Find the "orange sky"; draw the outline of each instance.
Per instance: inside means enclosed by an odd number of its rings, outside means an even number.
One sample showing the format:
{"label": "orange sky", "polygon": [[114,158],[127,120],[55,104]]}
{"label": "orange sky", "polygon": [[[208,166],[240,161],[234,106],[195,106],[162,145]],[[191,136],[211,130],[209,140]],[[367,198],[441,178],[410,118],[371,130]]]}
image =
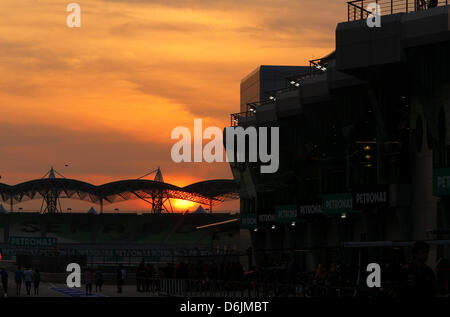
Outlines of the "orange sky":
{"label": "orange sky", "polygon": [[[13,184],[42,176],[52,165],[68,178],[77,178],[97,184],[125,178],[136,178],[160,165],[166,181],[180,186],[204,179],[232,178],[227,163],[173,163],[170,158],[171,130],[179,125],[193,128],[193,118],[203,118],[204,126],[213,125],[223,127],[229,123],[229,114],[239,111],[239,80],[259,65],[307,65],[307,60],[327,55],[334,47],[335,24],[346,19],[346,5],[344,0],[263,0],[93,0],[73,1],[80,4],[82,12],[82,28],[67,28],[65,7],[72,1],[52,0],[0,0],[0,168],[1,182]],[[222,205],[221,209],[237,209],[235,204]]]}

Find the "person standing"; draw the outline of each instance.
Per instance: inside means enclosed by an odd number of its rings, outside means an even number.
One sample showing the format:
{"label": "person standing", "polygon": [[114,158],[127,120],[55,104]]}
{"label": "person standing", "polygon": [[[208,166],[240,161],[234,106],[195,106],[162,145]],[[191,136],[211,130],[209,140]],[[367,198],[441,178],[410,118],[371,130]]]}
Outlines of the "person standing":
{"label": "person standing", "polygon": [[85,272],[85,279],[86,295],[92,295],[92,291],[93,275],[92,269],[90,267],[87,270],[86,274]]}
{"label": "person standing", "polygon": [[150,292],[151,286],[151,281],[153,273],[152,265],[149,263],[148,263],[146,268],[145,275],[145,290],[146,292]]}
{"label": "person standing", "polygon": [[26,287],[26,291],[27,295],[31,295],[31,288],[33,272],[32,271],[28,266],[24,272],[24,278]]}
{"label": "person standing", "polygon": [[424,10],[428,7],[427,6],[426,0],[416,0],[416,6],[417,10]]}
{"label": "person standing", "polygon": [[98,267],[97,270],[95,272],[94,278],[95,280],[96,292],[102,292],[103,278],[101,270]]}
{"label": "person standing", "polygon": [[1,268],[0,271],[1,281],[3,289],[4,295],[4,297],[7,297],[8,285],[8,275],[7,271],[3,268]]}
{"label": "person standing", "polygon": [[122,287],[124,282],[123,278],[122,269],[122,264],[119,264],[119,265],[116,276],[117,286],[117,291],[118,293],[122,293]]}
{"label": "person standing", "polygon": [[121,272],[122,284],[126,283],[125,282],[127,273],[125,268],[122,267]]}
{"label": "person standing", "polygon": [[436,283],[434,271],[430,267],[426,265],[428,259],[430,247],[428,243],[421,241],[414,243],[413,250],[412,249],[414,262],[404,267],[399,275],[400,280],[399,281],[398,290],[394,292],[394,296],[420,298],[432,298],[437,296],[436,287]]}
{"label": "person standing", "polygon": [[35,269],[35,271],[33,275],[34,289],[34,295],[39,295],[39,291],[40,277],[40,273],[38,269]]}
{"label": "person standing", "polygon": [[429,0],[428,2],[428,6],[429,10],[431,8],[437,7],[438,5],[438,0]]}
{"label": "person standing", "polygon": [[142,260],[142,261],[139,265],[136,272],[137,292],[144,292],[145,290],[145,278],[146,272],[144,260]]}
{"label": "person standing", "polygon": [[17,270],[15,272],[16,291],[16,295],[19,296],[20,296],[21,291],[21,287],[23,275],[22,271],[20,266],[18,266]]}

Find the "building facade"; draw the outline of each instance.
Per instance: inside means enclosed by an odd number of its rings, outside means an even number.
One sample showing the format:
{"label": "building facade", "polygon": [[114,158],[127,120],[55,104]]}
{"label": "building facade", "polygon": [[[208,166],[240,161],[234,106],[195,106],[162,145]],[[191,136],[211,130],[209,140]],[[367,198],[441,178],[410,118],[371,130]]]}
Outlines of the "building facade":
{"label": "building facade", "polygon": [[[430,240],[433,245],[431,259],[435,263],[442,258],[450,258],[448,243],[450,236],[450,64],[450,6],[442,6],[427,10],[382,16],[382,28],[369,28],[364,19],[339,23],[336,30],[336,50],[326,57],[310,62],[309,71],[298,75],[279,77],[285,83],[284,87],[250,105],[244,97],[255,93],[246,91],[251,86],[241,84],[241,112],[231,115],[231,126],[279,127],[280,165],[278,171],[272,174],[260,174],[260,163],[242,162],[230,163],[234,177],[240,186],[241,227],[251,231],[254,258],[257,266],[292,261],[304,271],[314,270],[319,264],[329,264],[334,262],[357,263],[373,261],[388,263],[407,261],[410,256],[410,246],[413,241]],[[252,78],[254,72],[245,78]]]}

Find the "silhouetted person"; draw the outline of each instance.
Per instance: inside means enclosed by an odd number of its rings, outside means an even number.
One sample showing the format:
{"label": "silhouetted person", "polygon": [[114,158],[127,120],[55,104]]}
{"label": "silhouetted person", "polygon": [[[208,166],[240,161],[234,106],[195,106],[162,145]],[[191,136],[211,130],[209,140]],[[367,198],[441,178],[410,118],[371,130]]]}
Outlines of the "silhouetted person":
{"label": "silhouetted person", "polygon": [[136,282],[137,292],[142,292],[144,291],[144,287],[146,271],[144,261],[142,261],[139,265],[136,270]]}
{"label": "silhouetted person", "polygon": [[96,292],[102,292],[103,278],[103,276],[101,271],[98,267],[94,275],[95,284],[95,288]]}
{"label": "silhouetted person", "polygon": [[34,293],[35,295],[39,295],[39,291],[40,277],[40,273],[38,269],[35,269],[35,271],[33,275],[34,289]]}
{"label": "silhouetted person", "polygon": [[92,295],[92,291],[93,277],[94,279],[93,273],[91,268],[90,267],[87,270],[86,274],[85,272],[85,279],[86,295]]}
{"label": "silhouetted person", "polygon": [[126,273],[125,268],[124,270],[122,264],[119,264],[119,266],[117,272],[116,279],[117,277],[117,291],[118,293],[122,293],[124,281],[125,281]]}
{"label": "silhouetted person", "polygon": [[18,266],[17,270],[15,272],[16,291],[16,295],[19,296],[20,296],[21,291],[21,287],[23,275],[22,271],[20,266]]}
{"label": "silhouetted person", "polygon": [[27,267],[23,274],[24,274],[24,278],[25,282],[27,295],[31,295],[31,289],[33,273],[31,269],[28,267]]}
{"label": "silhouetted person", "polygon": [[3,268],[2,269],[1,267],[0,272],[1,281],[4,293],[4,297],[7,297],[8,287],[8,275],[7,271]]}
{"label": "silhouetted person", "polygon": [[153,273],[153,269],[151,264],[147,264],[147,266],[145,270],[145,291],[148,292],[150,291],[151,287],[151,280]]}
{"label": "silhouetted person", "polygon": [[432,8],[437,7],[438,3],[438,0],[429,0],[428,3],[428,8]]}
{"label": "silhouetted person", "polygon": [[436,284],[434,271],[429,266],[425,265],[428,258],[430,247],[428,243],[420,241],[414,244],[413,249],[413,255],[414,259],[413,263],[404,267],[400,273],[400,280],[399,284],[398,295],[402,297],[407,297],[430,298],[436,296]]}

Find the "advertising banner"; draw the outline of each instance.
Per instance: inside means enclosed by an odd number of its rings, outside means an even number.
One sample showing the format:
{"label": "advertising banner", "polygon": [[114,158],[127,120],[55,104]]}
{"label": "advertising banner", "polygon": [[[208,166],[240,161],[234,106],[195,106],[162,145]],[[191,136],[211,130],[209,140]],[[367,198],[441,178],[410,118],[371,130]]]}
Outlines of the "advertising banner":
{"label": "advertising banner", "polygon": [[353,197],[352,193],[342,193],[338,194],[323,195],[322,210],[324,214],[329,215],[347,213],[353,211]]}
{"label": "advertising banner", "polygon": [[281,205],[275,207],[276,211],[275,220],[278,223],[290,223],[297,220],[298,213],[297,210],[297,206],[295,205]]}
{"label": "advertising banner", "polygon": [[257,219],[256,214],[241,213],[240,216],[240,225],[241,229],[253,229],[257,227]]}
{"label": "advertising banner", "polygon": [[354,187],[353,194],[353,209],[357,210],[361,210],[370,208],[387,207],[389,204],[389,190],[387,185],[366,185],[362,186]]}
{"label": "advertising banner", "polygon": [[57,238],[43,237],[28,237],[10,236],[8,242],[9,246],[31,247],[47,248],[55,246],[57,242]]}
{"label": "advertising banner", "polygon": [[433,169],[433,195],[436,196],[446,196],[450,195],[450,168],[441,168],[439,169]]}

